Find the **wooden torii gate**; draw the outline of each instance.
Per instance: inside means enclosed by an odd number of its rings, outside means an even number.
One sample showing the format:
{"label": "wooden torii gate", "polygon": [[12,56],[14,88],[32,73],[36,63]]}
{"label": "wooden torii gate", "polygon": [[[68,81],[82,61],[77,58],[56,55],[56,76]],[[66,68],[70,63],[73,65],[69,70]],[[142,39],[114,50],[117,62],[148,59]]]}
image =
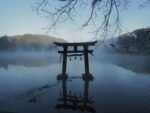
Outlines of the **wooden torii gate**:
{"label": "wooden torii gate", "polygon": [[[67,61],[67,57],[70,56],[79,56],[84,55],[85,72],[85,74],[83,74],[83,77],[94,77],[90,74],[89,69],[89,63],[88,54],[94,55],[93,54],[93,50],[91,50],[90,51],[89,46],[94,46],[97,42],[98,41],[94,41],[90,42],[86,42],[72,43],[66,43],[54,42],[55,45],[59,47],[62,47],[63,48],[62,52],[61,50],[58,50],[58,53],[62,54],[63,56],[62,70],[62,74],[59,74],[57,77],[57,79],[62,78],[62,77],[67,78],[68,76],[66,73]],[[67,48],[72,47],[73,49],[74,50],[70,50]],[[81,49],[82,48],[84,49]]]}

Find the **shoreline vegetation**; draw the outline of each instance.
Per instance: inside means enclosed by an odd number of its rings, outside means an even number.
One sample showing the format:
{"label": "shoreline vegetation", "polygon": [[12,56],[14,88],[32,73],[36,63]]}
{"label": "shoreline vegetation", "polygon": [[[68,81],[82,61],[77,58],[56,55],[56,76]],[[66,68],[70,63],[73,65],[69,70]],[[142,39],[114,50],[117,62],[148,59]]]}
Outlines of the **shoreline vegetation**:
{"label": "shoreline vegetation", "polygon": [[[58,63],[60,58],[61,57],[57,54],[57,50],[56,45],[55,47],[53,43],[54,41],[61,42],[66,42],[65,40],[48,36],[46,35],[40,35],[24,34],[26,35],[8,36],[4,36],[0,38],[0,68],[3,68],[8,69],[9,65],[19,65],[27,67],[42,66],[47,66],[51,64]],[[149,71],[150,63],[150,56],[149,58],[150,52],[150,28],[143,28],[145,29],[141,29],[133,31],[134,32],[124,34],[116,38],[115,39],[113,45],[109,40],[108,42],[108,46],[100,45],[94,50],[95,57],[92,57],[91,61],[95,61],[99,63],[105,63],[112,64],[137,73],[150,74],[150,69]]]}
{"label": "shoreline vegetation", "polygon": [[40,51],[45,50],[49,51],[50,50],[55,49],[55,47],[53,43],[54,41],[61,42],[66,42],[65,40],[58,38],[53,37],[46,35],[37,35],[29,34],[25,34],[23,35],[7,36],[7,35],[0,37],[0,52],[3,51],[3,52],[6,51],[10,52],[23,51]]}
{"label": "shoreline vegetation", "polygon": [[[118,53],[137,54],[150,54],[150,28],[141,28],[143,29],[139,29],[132,31],[134,32],[129,32],[121,35],[113,39],[113,42],[112,39],[107,39],[105,43],[107,43],[107,46],[104,44],[97,45],[100,46],[99,49],[103,48],[103,52],[104,51],[112,53]],[[7,52],[26,51],[48,51],[55,50],[56,48],[56,46],[52,43],[55,42],[68,42],[64,40],[64,39],[52,37],[47,35],[31,34],[24,34],[24,35],[6,36],[8,35],[2,36],[0,38],[0,52]]]}

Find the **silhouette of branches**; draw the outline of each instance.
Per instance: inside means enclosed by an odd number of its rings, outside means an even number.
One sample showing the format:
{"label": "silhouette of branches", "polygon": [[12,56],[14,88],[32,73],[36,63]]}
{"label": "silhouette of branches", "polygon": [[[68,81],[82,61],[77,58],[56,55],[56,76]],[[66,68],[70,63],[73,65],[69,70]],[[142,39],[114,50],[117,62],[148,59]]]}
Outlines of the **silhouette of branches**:
{"label": "silhouette of branches", "polygon": [[139,3],[139,7],[142,8],[146,7],[150,7],[150,0],[144,0],[140,5]]}
{"label": "silhouette of branches", "polygon": [[[124,7],[125,8],[131,0],[54,0],[41,0],[39,1],[38,1],[35,7],[35,9],[38,15],[41,14],[46,14],[47,16],[50,20],[50,24],[48,28],[48,30],[50,30],[63,22],[67,22],[69,18],[69,20],[76,20],[77,16],[78,16],[79,19],[81,14],[81,16],[86,16],[86,21],[85,18],[80,18],[84,21],[82,25],[80,26],[85,27],[86,27],[90,25],[95,25],[95,29],[91,32],[95,34],[95,37],[100,36],[105,38],[110,28],[113,28],[113,34],[115,34],[117,32],[121,31],[122,25],[121,27],[120,16],[120,9]],[[90,16],[87,16],[87,12],[88,14]],[[149,3],[149,0],[145,0],[148,1]]]}

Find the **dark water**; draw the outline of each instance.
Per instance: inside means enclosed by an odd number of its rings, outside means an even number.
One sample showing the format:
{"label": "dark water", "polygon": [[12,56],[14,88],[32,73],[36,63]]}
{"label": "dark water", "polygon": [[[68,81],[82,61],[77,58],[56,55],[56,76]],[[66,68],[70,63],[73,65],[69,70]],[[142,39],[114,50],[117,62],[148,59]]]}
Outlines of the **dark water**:
{"label": "dark water", "polygon": [[[67,80],[57,80],[56,78],[59,73],[61,73],[61,63],[59,62],[59,58],[57,54],[37,53],[31,54],[33,53],[21,53],[16,56],[15,54],[7,55],[9,54],[1,54],[0,57],[1,58],[0,63],[1,68],[0,69],[0,113],[8,112],[9,113],[67,113],[90,113],[88,112],[95,113],[150,113],[150,75],[146,70],[146,73],[138,73],[128,69],[121,66],[115,65],[114,63],[104,62],[102,58],[98,60],[98,56],[90,59],[90,71],[94,77],[94,80],[82,80],[82,73],[84,73],[84,68],[83,61],[77,60],[68,61],[68,70],[67,70],[69,77]],[[12,56],[10,57],[6,56]]]}

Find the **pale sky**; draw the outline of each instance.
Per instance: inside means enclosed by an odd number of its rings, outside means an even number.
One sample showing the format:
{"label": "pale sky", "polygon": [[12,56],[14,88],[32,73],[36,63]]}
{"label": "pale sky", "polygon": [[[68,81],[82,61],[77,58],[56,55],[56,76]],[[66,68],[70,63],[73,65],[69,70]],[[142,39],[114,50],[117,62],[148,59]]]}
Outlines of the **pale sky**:
{"label": "pale sky", "polygon": [[[0,36],[5,35],[16,35],[20,34],[20,35],[28,33],[31,34],[44,34],[47,32],[42,29],[44,28],[49,24],[47,19],[44,17],[40,17],[33,11],[32,10],[32,5],[38,0],[0,0]],[[127,10],[123,10],[121,13],[121,21],[123,25],[127,28],[124,32],[129,32],[134,30],[140,28],[150,27],[150,8],[147,7],[142,9],[137,8],[138,1],[142,1],[140,0],[132,0],[133,2],[135,1],[134,5],[133,3],[132,3]],[[88,30],[77,30],[76,24],[78,25],[79,24],[74,22],[71,24],[67,25],[63,25],[57,28],[56,31],[57,32],[49,32],[48,35],[60,38],[64,38],[65,40],[72,41],[88,41],[92,39],[92,34],[90,34],[88,33],[90,29],[92,30],[92,28],[88,28]]]}

